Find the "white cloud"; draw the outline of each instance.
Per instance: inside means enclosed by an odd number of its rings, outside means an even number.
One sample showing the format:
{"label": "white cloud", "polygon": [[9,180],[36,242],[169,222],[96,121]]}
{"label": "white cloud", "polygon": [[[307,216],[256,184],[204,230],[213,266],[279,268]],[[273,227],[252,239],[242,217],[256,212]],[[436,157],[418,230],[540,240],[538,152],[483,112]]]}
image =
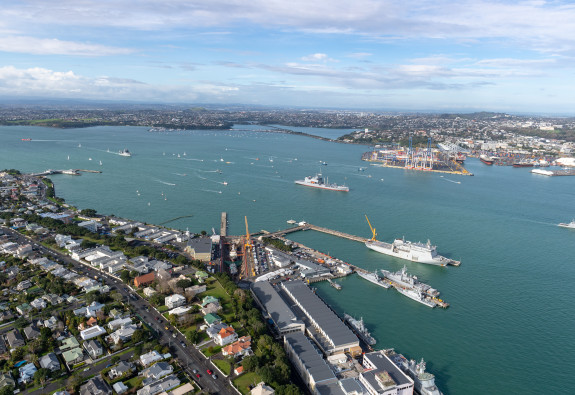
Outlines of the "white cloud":
{"label": "white cloud", "polygon": [[64,41],[56,39],[46,39],[24,36],[5,36],[0,38],[0,51],[7,52],[36,54],[41,55],[66,55],[89,56],[101,56],[127,54],[135,52],[134,49],[111,47],[95,44],[89,44],[70,41]]}
{"label": "white cloud", "polygon": [[186,85],[151,85],[133,79],[104,76],[93,78],[79,75],[71,71],[55,71],[39,67],[24,69],[19,69],[12,66],[0,67],[0,96],[28,96],[66,98],[80,98],[114,100],[120,100],[190,102],[198,100],[215,101],[237,94],[240,88],[236,86],[206,82],[197,82]]}

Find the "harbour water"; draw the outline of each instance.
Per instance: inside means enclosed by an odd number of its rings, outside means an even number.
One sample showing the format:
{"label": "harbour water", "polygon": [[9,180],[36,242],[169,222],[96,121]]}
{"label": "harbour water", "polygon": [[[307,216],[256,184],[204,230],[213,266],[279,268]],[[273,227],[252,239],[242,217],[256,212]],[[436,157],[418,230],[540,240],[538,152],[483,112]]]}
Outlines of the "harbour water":
{"label": "harbour water", "polygon": [[[465,164],[475,177],[459,177],[369,166],[366,171],[357,171],[366,164],[359,159],[366,146],[337,144],[300,136],[250,131],[199,131],[152,133],[137,127],[102,127],[64,130],[34,127],[0,127],[0,168],[17,168],[30,173],[51,169],[101,169],[101,174],[83,173],[80,177],[53,175],[57,194],[76,206],[158,224],[175,217],[193,215],[168,225],[192,231],[218,229],[221,210],[228,212],[230,234],[245,233],[243,215],[247,215],[251,232],[263,229],[271,231],[287,227],[286,219],[300,220],[357,235],[372,236],[363,214],[368,215],[381,240],[391,242],[395,236],[414,241],[433,241],[441,255],[463,261],[460,267],[439,267],[403,261],[371,251],[360,243],[310,231],[291,234],[290,238],[372,271],[378,268],[396,271],[407,263],[408,271],[442,292],[441,297],[450,302],[450,309],[430,309],[391,290],[374,285],[354,275],[337,281],[344,287],[339,292],[325,283],[314,284],[320,294],[337,312],[364,318],[365,324],[377,341],[377,348],[393,348],[413,359],[424,357],[444,394],[570,393],[575,365],[575,309],[571,293],[575,271],[575,232],[555,226],[560,222],[569,222],[574,215],[575,190],[572,177],[548,177],[531,174],[528,169],[486,166],[471,158]],[[293,181],[321,171],[332,182],[349,185],[350,193],[340,193],[296,186]],[[124,147],[134,154],[130,159],[116,154]],[[258,129],[244,124],[236,129]]]}

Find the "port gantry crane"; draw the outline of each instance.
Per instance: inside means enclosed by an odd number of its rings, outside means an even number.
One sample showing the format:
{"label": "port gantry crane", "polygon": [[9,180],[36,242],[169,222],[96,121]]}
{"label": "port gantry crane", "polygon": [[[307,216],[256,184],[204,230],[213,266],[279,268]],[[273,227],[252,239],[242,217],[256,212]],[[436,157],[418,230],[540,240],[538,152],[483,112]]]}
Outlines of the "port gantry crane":
{"label": "port gantry crane", "polygon": [[376,241],[376,235],[377,237],[376,229],[372,227],[372,226],[366,214],[365,217],[372,232],[372,238],[369,240],[374,241]]}

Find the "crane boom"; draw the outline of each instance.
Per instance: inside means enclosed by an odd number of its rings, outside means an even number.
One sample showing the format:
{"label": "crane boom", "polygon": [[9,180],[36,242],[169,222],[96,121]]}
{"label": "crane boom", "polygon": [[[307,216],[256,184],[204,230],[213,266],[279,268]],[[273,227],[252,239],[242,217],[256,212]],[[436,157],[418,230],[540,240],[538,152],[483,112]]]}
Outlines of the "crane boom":
{"label": "crane boom", "polygon": [[366,214],[365,217],[372,232],[372,236],[371,240],[374,241],[376,241],[376,235],[377,237],[376,229],[372,227],[372,226]]}

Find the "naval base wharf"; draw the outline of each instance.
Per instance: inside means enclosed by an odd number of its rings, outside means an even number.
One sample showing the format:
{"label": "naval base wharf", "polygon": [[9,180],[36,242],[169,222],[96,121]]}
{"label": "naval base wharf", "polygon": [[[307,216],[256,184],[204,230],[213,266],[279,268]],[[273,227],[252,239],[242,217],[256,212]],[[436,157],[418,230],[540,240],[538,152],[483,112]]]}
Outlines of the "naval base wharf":
{"label": "naval base wharf", "polygon": [[[270,232],[263,230],[257,234],[253,235],[261,235],[261,237],[270,237],[294,244],[301,248],[312,252],[317,258],[326,257],[327,255],[319,251],[306,246],[300,243],[294,242],[285,238],[284,236],[291,233],[308,230],[313,230],[324,233],[347,239],[363,243],[370,240],[366,238],[349,234],[335,230],[306,223],[301,225],[274,232]],[[343,264],[350,268],[352,272],[358,272],[364,274],[370,274],[370,272],[357,266],[333,257],[328,257],[337,264]],[[331,278],[323,277],[318,277],[306,280],[310,283],[321,281],[328,280],[333,287],[337,289],[341,289],[341,286],[337,287],[336,283],[332,282],[332,279],[346,276],[351,273],[345,274],[334,274]],[[433,298],[435,304],[441,307],[445,308],[449,307],[449,304],[438,298]],[[389,279],[382,279],[383,282],[387,283],[391,286],[398,287],[402,286]],[[459,266],[459,264],[454,264],[454,266]]]}

